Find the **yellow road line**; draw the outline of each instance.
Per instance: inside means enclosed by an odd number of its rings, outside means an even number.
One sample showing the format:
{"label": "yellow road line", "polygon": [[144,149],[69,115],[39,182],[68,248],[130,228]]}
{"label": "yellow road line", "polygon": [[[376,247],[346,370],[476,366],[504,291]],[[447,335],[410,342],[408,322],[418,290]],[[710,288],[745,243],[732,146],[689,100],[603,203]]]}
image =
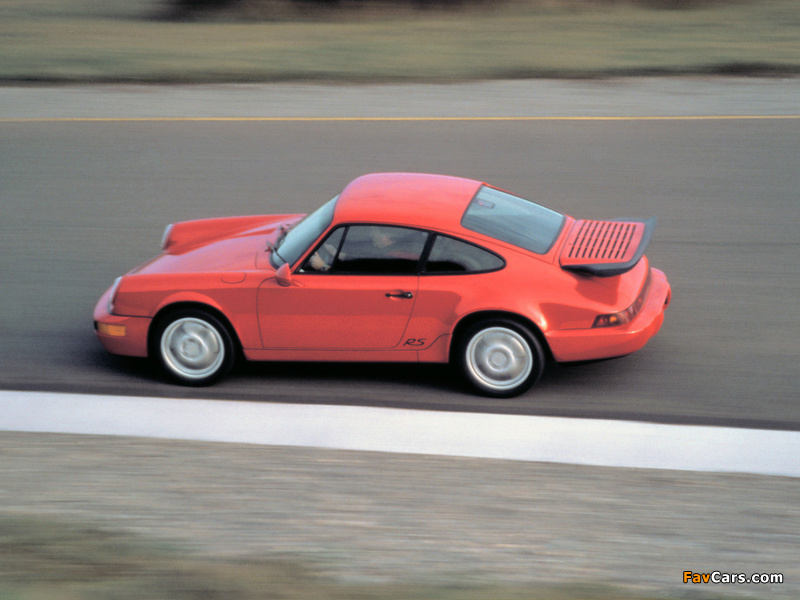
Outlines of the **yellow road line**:
{"label": "yellow road line", "polygon": [[693,121],[716,120],[799,120],[800,115],[697,115],[695,116],[508,116],[486,117],[76,117],[54,118],[43,117],[25,118],[0,118],[0,123],[59,123],[82,122],[504,122],[565,121]]}

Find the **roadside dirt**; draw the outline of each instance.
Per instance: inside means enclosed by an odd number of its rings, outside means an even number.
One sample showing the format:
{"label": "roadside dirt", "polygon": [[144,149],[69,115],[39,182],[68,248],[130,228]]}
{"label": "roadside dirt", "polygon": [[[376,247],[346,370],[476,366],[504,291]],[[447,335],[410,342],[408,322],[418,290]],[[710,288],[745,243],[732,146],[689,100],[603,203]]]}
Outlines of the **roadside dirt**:
{"label": "roadside dirt", "polygon": [[[605,583],[650,593],[696,598],[723,595],[727,597],[790,598],[800,597],[799,481],[792,478],[587,467],[506,461],[87,436],[0,432],[0,511],[6,514],[46,515],[111,529],[130,531],[179,544],[203,556],[293,558],[313,565],[319,572],[349,582],[418,582],[482,584],[495,581],[526,584]],[[783,585],[684,585],[682,572],[783,573]]]}

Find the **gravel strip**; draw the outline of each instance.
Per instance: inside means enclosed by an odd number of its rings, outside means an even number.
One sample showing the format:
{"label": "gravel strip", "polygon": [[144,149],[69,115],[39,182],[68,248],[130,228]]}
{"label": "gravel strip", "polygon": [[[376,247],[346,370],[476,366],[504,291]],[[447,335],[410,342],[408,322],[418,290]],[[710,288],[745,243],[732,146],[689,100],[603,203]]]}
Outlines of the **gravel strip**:
{"label": "gravel strip", "polygon": [[[800,512],[797,478],[585,467],[495,460],[104,437],[2,432],[0,438],[0,511],[6,514],[39,514],[139,533],[180,543],[201,555],[227,557],[293,558],[313,564],[320,572],[348,582],[517,583],[524,584],[602,582],[648,591],[698,597],[712,593],[735,597],[797,598],[800,593]],[[734,573],[783,573],[783,585],[683,585],[685,571]]]}

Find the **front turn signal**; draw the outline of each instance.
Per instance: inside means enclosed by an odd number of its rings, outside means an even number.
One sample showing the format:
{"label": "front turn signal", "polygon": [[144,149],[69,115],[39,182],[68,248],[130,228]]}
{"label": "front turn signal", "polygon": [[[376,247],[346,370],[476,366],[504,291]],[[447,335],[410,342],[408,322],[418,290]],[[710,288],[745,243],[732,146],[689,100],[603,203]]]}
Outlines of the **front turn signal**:
{"label": "front turn signal", "polygon": [[104,335],[112,337],[125,337],[127,333],[126,327],[123,325],[117,325],[102,323],[97,323],[97,329],[98,333]]}

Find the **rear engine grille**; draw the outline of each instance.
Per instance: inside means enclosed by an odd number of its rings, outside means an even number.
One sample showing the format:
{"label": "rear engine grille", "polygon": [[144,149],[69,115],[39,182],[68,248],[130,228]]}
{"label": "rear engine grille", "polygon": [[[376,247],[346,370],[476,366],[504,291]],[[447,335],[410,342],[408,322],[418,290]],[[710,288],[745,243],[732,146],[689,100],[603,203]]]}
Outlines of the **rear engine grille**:
{"label": "rear engine grille", "polygon": [[622,262],[630,259],[636,251],[640,240],[645,228],[643,223],[633,222],[581,220],[575,223],[567,241],[564,255],[569,262],[577,261],[586,262],[602,261],[607,262]]}

